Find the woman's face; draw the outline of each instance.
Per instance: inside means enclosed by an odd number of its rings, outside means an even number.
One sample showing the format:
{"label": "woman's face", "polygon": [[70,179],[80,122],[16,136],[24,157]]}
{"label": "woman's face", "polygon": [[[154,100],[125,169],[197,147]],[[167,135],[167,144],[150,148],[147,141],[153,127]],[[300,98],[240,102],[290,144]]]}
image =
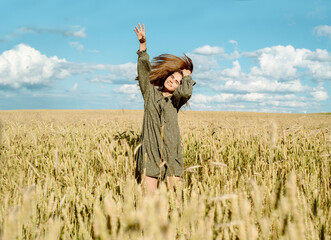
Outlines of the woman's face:
{"label": "woman's face", "polygon": [[181,83],[182,79],[182,75],[178,72],[175,72],[166,79],[164,83],[164,91],[170,92],[174,92]]}

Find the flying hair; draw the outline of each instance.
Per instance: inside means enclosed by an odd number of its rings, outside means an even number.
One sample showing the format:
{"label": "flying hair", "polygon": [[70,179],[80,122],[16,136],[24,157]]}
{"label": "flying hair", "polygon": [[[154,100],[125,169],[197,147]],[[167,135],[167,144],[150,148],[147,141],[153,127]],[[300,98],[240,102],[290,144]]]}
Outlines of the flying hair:
{"label": "flying hair", "polygon": [[180,57],[174,56],[176,55],[166,54],[162,54],[152,59],[152,63],[151,61],[152,70],[149,77],[150,82],[155,86],[157,86],[161,90],[167,77],[176,72],[178,72],[182,74],[181,71],[182,70],[186,69],[191,71],[192,74],[193,70],[193,63],[191,59],[187,56],[184,53],[184,56]]}

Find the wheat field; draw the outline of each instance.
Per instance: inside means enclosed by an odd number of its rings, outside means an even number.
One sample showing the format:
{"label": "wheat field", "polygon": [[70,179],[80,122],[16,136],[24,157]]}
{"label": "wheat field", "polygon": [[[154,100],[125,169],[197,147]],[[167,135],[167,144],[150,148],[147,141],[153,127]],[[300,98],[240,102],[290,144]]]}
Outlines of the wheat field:
{"label": "wheat field", "polygon": [[331,233],[330,189],[331,129],[331,114],[284,114],[181,111],[179,115],[185,169],[183,183],[177,186],[175,191],[168,191],[165,183],[161,183],[154,194],[149,195],[135,179],[134,149],[137,145],[142,123],[143,111],[135,110],[32,110],[28,111],[0,111],[0,239],[190,239],[330,239]]}

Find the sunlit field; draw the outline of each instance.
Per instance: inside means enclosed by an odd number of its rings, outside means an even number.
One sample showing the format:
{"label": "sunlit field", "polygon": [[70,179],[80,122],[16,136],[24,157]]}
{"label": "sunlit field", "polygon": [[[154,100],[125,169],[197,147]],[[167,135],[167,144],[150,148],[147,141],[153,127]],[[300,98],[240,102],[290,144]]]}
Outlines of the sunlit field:
{"label": "sunlit field", "polygon": [[134,150],[137,145],[142,123],[143,111],[128,110],[80,111],[57,111],[40,110],[36,111],[0,111],[1,136],[0,161],[0,239],[200,239],[330,239],[331,232],[330,191],[331,137],[331,114],[283,114],[181,111],[179,116],[185,168],[183,184],[177,186],[174,192],[168,190],[163,182],[153,195],[148,195],[135,178]]}

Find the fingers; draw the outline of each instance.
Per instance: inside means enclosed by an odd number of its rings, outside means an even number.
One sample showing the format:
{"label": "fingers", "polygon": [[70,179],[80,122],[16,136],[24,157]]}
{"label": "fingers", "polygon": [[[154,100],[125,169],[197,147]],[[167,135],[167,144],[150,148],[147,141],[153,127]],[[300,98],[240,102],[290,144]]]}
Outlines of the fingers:
{"label": "fingers", "polygon": [[138,27],[136,26],[135,25],[134,31],[137,33],[141,32],[145,33],[145,25],[144,23],[142,27],[140,23],[138,23]]}
{"label": "fingers", "polygon": [[140,33],[139,32],[139,30],[136,25],[134,29],[133,29],[136,34]]}
{"label": "fingers", "polygon": [[183,69],[182,72],[183,76],[189,76],[191,73],[191,71],[187,69]]}
{"label": "fingers", "polygon": [[133,30],[136,34],[140,42],[142,43],[146,41],[145,32],[145,25],[144,23],[141,27],[141,25],[139,22],[137,27],[136,25],[135,28]]}

